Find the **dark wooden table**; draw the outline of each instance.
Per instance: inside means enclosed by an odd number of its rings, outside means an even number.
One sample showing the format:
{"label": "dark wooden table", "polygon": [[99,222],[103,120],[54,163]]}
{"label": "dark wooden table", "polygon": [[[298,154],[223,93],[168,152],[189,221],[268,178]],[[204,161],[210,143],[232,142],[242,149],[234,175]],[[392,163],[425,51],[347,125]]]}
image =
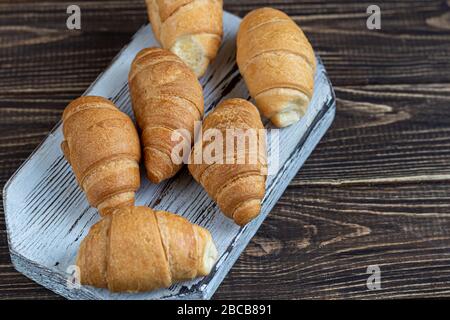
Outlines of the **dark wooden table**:
{"label": "dark wooden table", "polygon": [[[434,0],[361,1],[339,0],[287,1],[225,0],[225,9],[240,16],[261,5],[270,5],[285,11],[301,25],[325,63],[337,94],[337,114],[334,124],[292,183],[217,291],[214,298],[277,298],[288,299],[311,298],[395,298],[450,297],[450,1]],[[75,1],[82,9],[82,31],[69,31],[66,27],[66,7],[74,2],[40,1],[0,1],[0,186],[4,183],[42,140],[59,119],[66,104],[82,93],[147,19],[143,0],[115,1]],[[0,299],[31,298],[55,299],[59,297],[16,272],[10,263],[3,210],[0,206]],[[371,3],[381,6],[381,30],[368,30],[366,9]],[[368,265],[378,265],[381,270],[381,290],[367,290]]]}

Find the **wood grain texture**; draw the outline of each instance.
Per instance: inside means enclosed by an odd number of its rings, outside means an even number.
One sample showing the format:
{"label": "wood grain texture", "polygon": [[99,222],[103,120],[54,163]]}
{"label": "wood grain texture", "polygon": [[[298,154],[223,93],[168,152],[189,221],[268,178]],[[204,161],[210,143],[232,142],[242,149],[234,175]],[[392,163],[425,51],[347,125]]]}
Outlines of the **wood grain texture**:
{"label": "wood grain texture", "polygon": [[[450,133],[450,2],[438,0],[378,1],[382,11],[382,30],[372,31],[366,29],[366,8],[374,1],[287,1],[225,0],[225,9],[241,16],[260,5],[270,5],[285,11],[301,25],[325,63],[338,98],[338,108],[334,125],[304,166],[216,293],[215,298],[406,298],[450,296]],[[82,1],[82,31],[68,31],[65,27],[67,2],[0,1],[0,185],[4,183],[35,148],[59,119],[65,105],[84,91],[146,19],[143,0],[126,1]],[[10,264],[3,214],[0,214],[0,298],[59,298],[16,272]],[[379,264],[382,272],[382,291],[367,291],[365,269],[371,264]]]}
{"label": "wood grain texture", "polygon": [[[318,59],[315,77],[314,92],[309,108],[299,122],[278,132],[278,139],[273,140],[274,130],[268,121],[264,121],[267,132],[268,173],[264,198],[261,203],[260,213],[251,224],[241,229],[221,213],[218,207],[185,169],[173,178],[155,185],[145,177],[141,177],[141,184],[135,198],[137,205],[149,206],[155,209],[176,213],[209,230],[218,250],[218,261],[207,277],[173,285],[168,288],[149,292],[133,294],[120,294],[85,286],[75,290],[67,286],[68,268],[73,265],[81,240],[99,217],[97,211],[89,205],[61,151],[63,136],[61,124],[54,128],[46,138],[8,182],[3,191],[5,217],[11,260],[15,269],[38,283],[67,298],[78,299],[209,299],[259,228],[261,224],[282,195],[293,178],[331,125],[336,110],[336,100],[322,62]],[[220,101],[232,97],[249,97],[248,92],[235,64],[236,45],[235,40],[240,20],[237,16],[224,12],[223,42],[219,53],[201,80],[205,101],[205,114],[209,113]],[[130,66],[137,53],[147,46],[153,46],[157,44],[150,27],[147,23],[136,33],[124,49],[114,58],[112,63],[90,86],[84,95],[109,97],[119,109],[132,117],[131,102],[127,82]],[[283,148],[278,152],[278,140],[283,142]]]}

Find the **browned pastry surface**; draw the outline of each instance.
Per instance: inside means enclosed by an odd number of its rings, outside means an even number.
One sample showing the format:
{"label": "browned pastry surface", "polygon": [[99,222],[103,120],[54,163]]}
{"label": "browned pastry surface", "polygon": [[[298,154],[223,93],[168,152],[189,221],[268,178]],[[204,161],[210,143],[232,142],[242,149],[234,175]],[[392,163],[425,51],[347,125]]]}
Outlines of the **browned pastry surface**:
{"label": "browned pastry surface", "polygon": [[81,283],[101,288],[107,288],[113,292],[133,292],[148,291],[169,286],[178,281],[188,280],[208,274],[217,260],[217,252],[209,231],[194,224],[182,217],[172,213],[161,211],[155,211],[146,207],[125,207],[116,210],[94,225],[85,239],[81,243],[77,258],[77,265],[80,269]]}
{"label": "browned pastry surface", "polygon": [[210,61],[215,58],[221,42],[223,33],[222,28],[223,5],[222,0],[146,0],[149,18],[155,35],[162,47],[168,49],[178,55],[194,72],[199,78],[205,71]]}
{"label": "browned pastry surface", "polygon": [[63,128],[64,140],[61,145],[66,159],[71,165],[80,186],[85,193],[90,204],[98,209],[101,215],[105,215],[113,208],[120,206],[133,205],[135,193],[140,184],[139,164],[141,154],[139,140],[135,126],[129,117],[118,109],[114,104],[105,98],[93,96],[87,96],[76,99],[67,106],[63,114]]}
{"label": "browned pastry surface", "polygon": [[242,21],[237,38],[237,61],[240,71],[244,78],[250,92],[262,114],[269,119],[277,126],[282,127],[287,126],[299,120],[306,111],[313,93],[314,79],[316,64],[314,52],[307,38],[297,24],[281,11],[270,8],[261,8],[250,12]]}
{"label": "browned pastry surface", "polygon": [[[129,75],[129,85],[133,108],[138,124],[141,130],[141,141],[143,145],[144,160],[148,178],[154,183],[158,183],[175,175],[182,166],[181,162],[172,161],[172,152],[175,146],[180,143],[183,136],[188,153],[193,142],[194,124],[203,118],[204,106],[202,88],[195,75],[183,62],[179,57],[167,50],[156,48],[147,48],[139,52],[133,61]],[[175,131],[181,134],[180,139],[173,139]]]}
{"label": "browned pastry surface", "polygon": [[[206,141],[198,141],[193,149],[189,166],[189,170],[197,182],[201,184],[212,198],[219,206],[223,213],[240,225],[246,224],[259,214],[261,206],[261,201],[265,194],[266,166],[266,160],[265,137],[259,113],[256,107],[248,101],[241,99],[230,99],[222,102],[204,120],[202,130],[204,135],[210,129],[219,130],[225,138],[228,129],[240,129],[244,130],[251,129],[256,133],[257,144],[260,144],[261,148],[250,148],[250,144],[246,142],[244,152],[239,154],[237,141],[231,153],[226,147],[226,143],[222,143],[224,148],[220,161],[213,163],[195,163],[196,153],[204,153],[210,142]],[[251,161],[252,155],[256,161]]]}

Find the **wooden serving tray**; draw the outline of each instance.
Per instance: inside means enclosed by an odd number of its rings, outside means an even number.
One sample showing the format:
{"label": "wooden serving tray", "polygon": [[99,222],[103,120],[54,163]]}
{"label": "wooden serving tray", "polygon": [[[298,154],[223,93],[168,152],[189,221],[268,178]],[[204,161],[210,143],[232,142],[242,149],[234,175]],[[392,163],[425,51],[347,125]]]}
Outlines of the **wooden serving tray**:
{"label": "wooden serving tray", "polygon": [[[324,67],[318,57],[318,66],[315,78],[315,92],[307,113],[299,123],[278,131],[265,121],[268,132],[269,174],[266,185],[266,192],[260,216],[242,229],[224,216],[202,188],[193,179],[185,168],[175,177],[158,185],[151,184],[142,173],[142,185],[137,194],[136,203],[157,209],[175,212],[210,230],[219,251],[219,260],[209,276],[171,286],[170,288],[139,294],[113,294],[106,290],[85,286],[77,287],[67,286],[80,242],[86,235],[91,225],[100,219],[95,209],[90,207],[60,149],[60,144],[63,138],[61,123],[57,124],[45,140],[4,186],[4,206],[11,259],[17,270],[38,283],[67,298],[74,299],[209,299],[212,295],[293,178],[331,124],[335,113],[335,97]],[[224,12],[224,39],[217,57],[201,80],[204,90],[206,112],[211,111],[222,99],[234,97],[250,98],[235,62],[235,40],[241,18]],[[131,105],[127,83],[128,72],[131,62],[138,51],[145,47],[158,46],[150,28],[147,24],[136,33],[129,44],[117,56],[109,66],[86,91],[84,95],[99,95],[110,99],[123,111],[132,116]],[[276,134],[280,143],[276,143]]]}

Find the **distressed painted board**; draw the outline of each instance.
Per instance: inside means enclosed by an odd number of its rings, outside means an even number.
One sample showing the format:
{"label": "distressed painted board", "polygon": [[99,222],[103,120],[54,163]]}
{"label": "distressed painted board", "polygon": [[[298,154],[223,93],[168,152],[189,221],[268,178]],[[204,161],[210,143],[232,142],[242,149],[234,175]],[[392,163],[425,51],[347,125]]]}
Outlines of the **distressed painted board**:
{"label": "distressed painted board", "polygon": [[[96,210],[90,207],[83,193],[77,185],[73,174],[60,149],[60,144],[63,138],[60,123],[55,127],[45,140],[5,185],[4,204],[10,253],[15,268],[34,281],[67,298],[74,299],[209,299],[213,294],[249,241],[328,128],[334,118],[335,108],[334,94],[322,63],[318,57],[318,68],[315,78],[315,92],[307,113],[297,124],[278,131],[265,121],[268,132],[269,175],[266,186],[267,190],[259,217],[245,227],[240,228],[224,216],[202,188],[194,181],[185,168],[175,177],[158,185],[151,184],[142,173],[142,184],[137,194],[136,203],[157,209],[175,212],[210,230],[219,251],[219,260],[209,276],[199,279],[174,285],[169,288],[146,293],[132,294],[113,294],[106,290],[85,286],[73,289],[67,285],[70,268],[74,263],[78,247],[90,228],[99,218]],[[235,62],[235,38],[240,21],[239,17],[224,13],[224,40],[218,55],[201,81],[204,88],[206,113],[210,111],[223,99],[234,97],[250,98]],[[130,64],[136,53],[143,48],[157,45],[149,25],[142,27],[135,35],[130,43],[118,55],[107,70],[90,86],[84,95],[98,95],[111,99],[122,110],[132,116],[127,80]],[[278,148],[277,135],[282,148]]]}

